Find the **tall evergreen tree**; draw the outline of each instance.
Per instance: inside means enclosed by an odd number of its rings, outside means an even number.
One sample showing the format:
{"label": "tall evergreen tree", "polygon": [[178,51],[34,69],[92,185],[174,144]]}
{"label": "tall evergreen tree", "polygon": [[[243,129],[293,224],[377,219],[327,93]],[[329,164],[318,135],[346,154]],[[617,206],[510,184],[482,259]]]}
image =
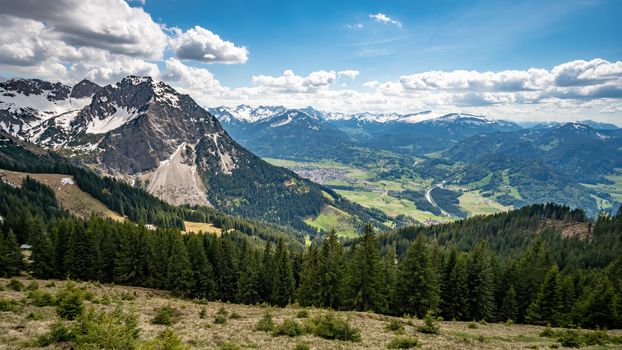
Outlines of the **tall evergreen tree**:
{"label": "tall evergreen tree", "polygon": [[374,235],[372,224],[366,224],[363,230],[363,234],[354,250],[352,259],[350,263],[350,270],[346,280],[348,300],[348,305],[356,310],[365,311],[369,310],[377,312],[384,312],[387,308],[386,289],[384,283],[383,268],[380,256],[378,243]]}
{"label": "tall evergreen tree", "polygon": [[168,262],[168,289],[183,297],[191,294],[195,286],[193,283],[193,271],[191,267],[187,249],[184,243],[182,235],[176,232],[172,238],[171,253]]}
{"label": "tall evergreen tree", "polygon": [[119,250],[115,264],[115,282],[133,285],[143,285],[147,282],[147,278],[149,274],[149,251],[144,230],[141,228],[135,229],[131,223],[124,223],[120,233],[120,237]]}
{"label": "tall evergreen tree", "polygon": [[555,326],[560,324],[561,313],[563,305],[561,286],[558,265],[553,265],[545,277],[539,292],[527,310],[526,319],[528,322],[538,324],[550,324]]}
{"label": "tall evergreen tree", "polygon": [[272,247],[270,241],[266,241],[262,257],[260,272],[260,278],[261,284],[260,295],[262,300],[266,302],[271,302],[272,290],[274,283],[274,265],[272,253]]}
{"label": "tall evergreen tree", "polygon": [[257,255],[245,240],[242,250],[240,262],[240,274],[238,278],[237,297],[238,302],[246,304],[255,304],[261,300],[260,290],[261,292],[261,285],[259,263],[259,259]]}
{"label": "tall evergreen tree", "polygon": [[0,233],[0,275],[4,277],[9,277],[18,275],[23,268],[24,264],[20,248],[16,237],[10,229],[4,234]]}
{"label": "tall evergreen tree", "polygon": [[210,299],[215,293],[215,284],[213,272],[213,269],[207,258],[201,237],[197,235],[191,235],[188,240],[188,255],[193,274],[193,281],[191,291],[192,295],[196,297]]}
{"label": "tall evergreen tree", "polygon": [[323,239],[320,251],[320,255],[318,261],[319,296],[320,306],[336,309],[342,307],[343,298],[344,266],[343,249],[337,237],[336,230],[333,228]]}
{"label": "tall evergreen tree", "polygon": [[501,308],[499,312],[500,314],[499,320],[503,320],[503,319],[507,320],[516,321],[518,313],[518,306],[516,300],[516,293],[514,288],[512,284],[506,293],[502,302]]}
{"label": "tall evergreen tree", "polygon": [[317,306],[320,304],[319,297],[320,299],[318,268],[318,259],[319,253],[317,245],[312,243],[304,255],[303,258],[302,268],[300,274],[300,283],[297,296],[299,304],[303,306]]}
{"label": "tall evergreen tree", "polygon": [[443,318],[447,320],[464,320],[466,316],[466,301],[467,289],[465,257],[460,260],[456,247],[452,246],[451,250],[443,267],[441,289],[440,313]]}
{"label": "tall evergreen tree", "polygon": [[469,317],[475,320],[494,320],[494,310],[495,306],[494,299],[494,277],[492,268],[490,252],[485,242],[482,242],[475,246],[470,256],[468,271],[468,295]]}
{"label": "tall evergreen tree", "polygon": [[414,315],[418,317],[423,317],[429,309],[436,310],[439,304],[440,292],[438,277],[435,272],[436,270],[432,265],[429,251],[423,236],[419,235],[408,250],[404,259],[399,267],[396,288],[396,304],[400,313]]}
{"label": "tall evergreen tree", "polygon": [[285,306],[293,299],[295,284],[290,257],[289,256],[289,252],[282,239],[279,239],[275,251],[275,272],[274,285],[272,295],[272,302],[276,305],[281,306]]}
{"label": "tall evergreen tree", "polygon": [[31,250],[31,263],[30,268],[34,276],[38,278],[53,278],[57,276],[54,266],[54,250],[49,235],[45,230],[44,225],[40,217],[36,217],[34,221],[33,230],[31,233],[30,240],[32,245]]}
{"label": "tall evergreen tree", "polygon": [[85,281],[98,279],[97,273],[98,269],[97,262],[98,250],[94,238],[87,230],[84,223],[80,222],[75,224],[72,233],[69,237],[68,248],[65,263],[67,267],[68,276],[71,278]]}

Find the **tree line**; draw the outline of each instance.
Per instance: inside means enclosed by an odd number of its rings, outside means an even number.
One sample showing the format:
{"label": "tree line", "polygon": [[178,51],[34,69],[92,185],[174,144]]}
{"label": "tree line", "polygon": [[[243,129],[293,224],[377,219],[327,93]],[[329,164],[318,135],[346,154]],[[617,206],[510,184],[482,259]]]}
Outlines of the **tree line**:
{"label": "tree line", "polygon": [[[343,310],[361,310],[393,315],[410,315],[422,317],[430,310],[447,320],[483,320],[491,322],[512,321],[521,323],[610,328],[622,328],[622,257],[613,258],[603,267],[560,267],[542,234],[534,235],[526,248],[508,255],[496,253],[484,239],[474,243],[469,250],[463,250],[454,242],[440,243],[438,239],[426,234],[417,234],[403,253],[397,254],[394,244],[383,247],[371,226],[367,225],[359,237],[346,247],[333,230],[301,252],[291,248],[281,238],[274,244],[267,240],[260,249],[257,239],[233,230],[220,236],[209,234],[183,234],[176,228],[162,228],[152,231],[132,222],[120,223],[96,217],[81,219],[67,215],[47,220],[35,213],[26,217],[27,222],[3,222],[0,235],[0,270],[4,277],[27,272],[38,278],[72,279],[148,287],[169,290],[181,297],[228,301],[247,304],[266,303],[282,306],[292,303]],[[595,232],[612,230],[619,241],[622,233],[622,214],[612,217],[602,216],[594,225]],[[32,247],[30,256],[27,260],[22,256],[16,235],[18,231]],[[590,240],[582,240],[583,248],[592,244]]]}

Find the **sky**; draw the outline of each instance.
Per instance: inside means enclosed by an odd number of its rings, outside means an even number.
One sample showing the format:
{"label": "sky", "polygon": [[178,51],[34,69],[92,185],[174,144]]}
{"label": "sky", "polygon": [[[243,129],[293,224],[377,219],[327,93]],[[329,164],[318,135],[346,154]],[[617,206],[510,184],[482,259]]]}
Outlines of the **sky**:
{"label": "sky", "polygon": [[206,106],[247,104],[252,105],[284,105],[291,108],[311,106],[324,111],[354,113],[363,111],[410,113],[431,110],[431,117],[450,112],[474,113],[494,118],[521,121],[564,121],[590,119],[611,122],[622,126],[622,27],[619,23],[622,1],[617,0],[411,1],[287,1],[77,0],[0,0],[0,77],[33,77],[72,84],[85,78],[101,84],[113,83],[128,75],[148,75],[168,83]]}

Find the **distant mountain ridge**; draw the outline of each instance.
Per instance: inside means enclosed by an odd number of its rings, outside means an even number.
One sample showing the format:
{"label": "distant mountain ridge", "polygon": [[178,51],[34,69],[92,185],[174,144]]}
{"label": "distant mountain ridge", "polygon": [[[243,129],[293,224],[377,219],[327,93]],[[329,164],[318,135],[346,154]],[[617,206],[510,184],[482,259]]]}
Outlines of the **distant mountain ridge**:
{"label": "distant mountain ridge", "polygon": [[221,127],[220,122],[187,95],[181,94],[166,84],[147,77],[129,76],[116,83],[101,87],[87,81],[82,81],[73,87],[36,80],[16,79],[0,83],[0,128],[15,136],[43,147],[60,150],[88,166],[143,187],[153,194],[173,204],[191,204],[210,205],[231,213],[294,226],[300,229],[308,229],[302,219],[317,216],[325,205],[337,206],[359,218],[360,222],[370,220],[380,223],[386,219],[382,214],[359,207],[334,194],[327,194],[321,186],[299,177],[291,171],[270,165],[241,146]]}

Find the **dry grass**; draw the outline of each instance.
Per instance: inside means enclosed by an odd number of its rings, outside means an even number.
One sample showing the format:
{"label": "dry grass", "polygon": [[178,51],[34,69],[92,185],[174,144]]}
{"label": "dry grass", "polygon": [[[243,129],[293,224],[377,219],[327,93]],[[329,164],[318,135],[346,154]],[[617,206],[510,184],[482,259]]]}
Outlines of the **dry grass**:
{"label": "dry grass", "polygon": [[0,169],[0,178],[16,186],[20,186],[24,178],[28,176],[50,187],[55,193],[57,199],[61,207],[67,210],[76,216],[86,218],[95,215],[113,219],[119,221],[125,220],[121,215],[111,210],[101,202],[82,190],[75,184],[75,180],[71,176],[60,174],[41,174],[16,172]]}
{"label": "dry grass", "polygon": [[[227,341],[239,344],[241,348],[268,349],[293,349],[296,343],[305,342],[313,349],[386,349],[388,344],[396,335],[385,327],[393,319],[404,325],[402,335],[414,335],[420,340],[419,349],[544,349],[555,343],[553,339],[540,337],[543,327],[520,325],[490,324],[478,325],[477,329],[468,329],[468,322],[442,322],[440,335],[429,335],[418,333],[414,329],[424,323],[420,320],[405,318],[396,318],[364,312],[338,312],[338,317],[347,318],[351,325],[361,329],[362,341],[358,343],[325,340],[311,335],[305,335],[293,339],[288,337],[275,337],[268,333],[253,330],[266,311],[272,314],[275,324],[280,324],[287,318],[294,319],[301,308],[295,307],[277,308],[265,306],[250,306],[213,302],[202,305],[190,301],[177,299],[162,291],[140,288],[80,283],[95,295],[94,301],[107,294],[112,301],[109,305],[95,304],[86,300],[85,305],[112,311],[120,302],[125,310],[132,310],[139,316],[140,340],[152,339],[167,326],[150,324],[157,309],[167,304],[181,312],[178,321],[171,326],[187,343],[198,349],[213,349]],[[23,349],[27,342],[47,332],[55,317],[54,307],[37,307],[27,304],[20,312],[0,312],[0,349]],[[228,314],[237,313],[241,318],[229,318],[225,324],[214,324],[214,318],[221,307],[227,310]],[[0,293],[0,298],[24,300],[28,291],[16,292],[4,288]],[[50,281],[38,280],[39,288],[54,293],[65,285],[63,281],[54,281],[56,286],[46,287]],[[326,310],[308,308],[309,318],[327,312]],[[27,316],[32,312],[37,312],[44,317],[40,320],[29,320]],[[120,297],[125,292],[137,296],[132,300],[124,300]],[[0,286],[5,286],[9,280],[0,278]],[[200,312],[203,307],[206,311],[205,317],[200,319]],[[22,282],[27,285],[31,282],[23,278]],[[612,331],[620,336],[621,331]]]}
{"label": "dry grass", "polygon": [[222,229],[214,226],[210,223],[193,222],[189,221],[184,221],[185,228],[187,232],[200,233],[198,232],[210,233],[214,234],[219,235],[222,233]]}

